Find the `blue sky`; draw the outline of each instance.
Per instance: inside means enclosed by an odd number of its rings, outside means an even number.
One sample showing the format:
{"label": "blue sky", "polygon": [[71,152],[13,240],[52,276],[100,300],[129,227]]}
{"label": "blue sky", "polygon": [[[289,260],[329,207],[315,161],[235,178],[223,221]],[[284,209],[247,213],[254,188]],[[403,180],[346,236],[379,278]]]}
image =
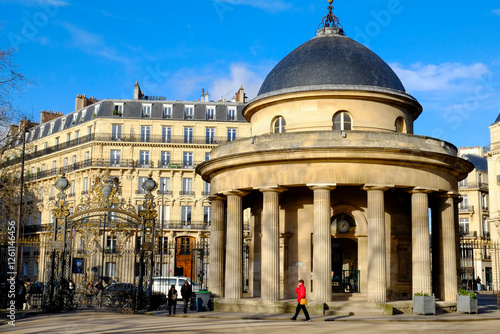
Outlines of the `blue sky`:
{"label": "blue sky", "polygon": [[[216,101],[221,96],[230,99],[242,84],[250,98],[255,97],[262,82],[271,69],[292,50],[313,37],[321,20],[327,13],[327,0],[180,0],[150,1],[0,0],[0,48],[4,49],[12,45],[18,48],[15,60],[19,70],[35,82],[13,99],[22,116],[26,114],[38,122],[40,110],[47,109],[67,113],[74,110],[74,98],[78,93],[101,98],[133,98],[133,84],[137,80],[147,95],[159,95],[175,100],[196,100],[204,87]],[[385,0],[334,0],[335,11],[348,36],[369,47],[393,67],[409,93],[418,99],[425,109],[415,124],[415,133],[447,140],[459,147],[489,145],[489,126],[496,120],[500,107],[500,2],[492,0],[471,1]]]}

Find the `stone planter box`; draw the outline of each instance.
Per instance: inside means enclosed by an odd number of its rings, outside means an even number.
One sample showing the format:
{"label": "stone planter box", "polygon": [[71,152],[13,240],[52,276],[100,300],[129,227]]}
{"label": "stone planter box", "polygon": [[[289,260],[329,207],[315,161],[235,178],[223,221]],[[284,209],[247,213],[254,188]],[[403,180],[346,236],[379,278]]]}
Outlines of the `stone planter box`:
{"label": "stone planter box", "polygon": [[435,296],[420,296],[414,295],[413,298],[413,313],[417,314],[421,314],[425,315],[430,314],[436,315]]}
{"label": "stone planter box", "polygon": [[473,298],[469,295],[463,295],[457,294],[457,312],[462,312],[471,314],[472,313],[478,313],[478,298]]}

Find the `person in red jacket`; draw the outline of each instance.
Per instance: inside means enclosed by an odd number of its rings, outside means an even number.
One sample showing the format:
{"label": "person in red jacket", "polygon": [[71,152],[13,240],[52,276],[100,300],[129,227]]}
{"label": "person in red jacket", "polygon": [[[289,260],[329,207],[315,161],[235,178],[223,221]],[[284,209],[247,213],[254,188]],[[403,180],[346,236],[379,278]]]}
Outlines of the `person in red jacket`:
{"label": "person in red jacket", "polygon": [[304,284],[304,280],[300,279],[296,288],[297,300],[298,303],[296,309],[295,315],[291,318],[292,321],[296,321],[296,319],[301,309],[302,309],[306,318],[306,321],[310,321],[310,318],[308,312],[304,303],[301,304],[301,300],[306,297],[306,290]]}

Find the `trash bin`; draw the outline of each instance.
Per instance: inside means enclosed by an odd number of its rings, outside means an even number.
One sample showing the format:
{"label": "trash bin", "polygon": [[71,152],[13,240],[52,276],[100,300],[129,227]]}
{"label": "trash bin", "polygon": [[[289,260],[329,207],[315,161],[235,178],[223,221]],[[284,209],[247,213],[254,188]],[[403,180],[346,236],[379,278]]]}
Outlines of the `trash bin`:
{"label": "trash bin", "polygon": [[200,291],[195,294],[196,302],[196,308],[198,312],[211,310],[211,303],[212,305],[211,296],[212,298],[211,293],[210,291]]}

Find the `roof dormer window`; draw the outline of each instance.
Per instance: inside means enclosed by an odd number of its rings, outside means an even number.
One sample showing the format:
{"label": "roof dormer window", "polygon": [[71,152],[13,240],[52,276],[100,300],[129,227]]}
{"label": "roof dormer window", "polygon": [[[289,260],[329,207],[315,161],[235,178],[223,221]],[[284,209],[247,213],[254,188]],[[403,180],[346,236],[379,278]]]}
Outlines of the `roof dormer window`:
{"label": "roof dormer window", "polygon": [[186,105],[185,108],[184,115],[184,119],[188,120],[193,119],[194,115],[194,106],[192,105]]}
{"label": "roof dormer window", "polygon": [[150,118],[151,116],[151,114],[152,104],[143,104],[142,107],[142,117],[145,118]]}

